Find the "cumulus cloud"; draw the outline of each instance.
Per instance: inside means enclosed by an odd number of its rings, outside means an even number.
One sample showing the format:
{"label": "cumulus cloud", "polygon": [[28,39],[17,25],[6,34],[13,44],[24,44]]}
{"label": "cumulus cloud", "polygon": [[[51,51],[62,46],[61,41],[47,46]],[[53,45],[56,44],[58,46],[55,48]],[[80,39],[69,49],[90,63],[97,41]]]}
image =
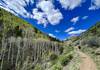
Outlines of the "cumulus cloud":
{"label": "cumulus cloud", "polygon": [[33,8],[33,14],[34,14],[33,18],[37,20],[38,20],[38,24],[44,23],[43,24],[47,23],[47,20],[44,18],[45,14],[46,13],[41,12],[40,13],[36,7],[34,10]]}
{"label": "cumulus cloud", "polygon": [[[11,13],[14,13],[15,15],[18,14],[24,17],[29,17],[29,14],[27,11],[24,7],[27,6],[27,4],[29,4],[30,1],[33,3],[34,2],[34,0],[2,0],[2,6],[5,10],[7,10],[7,11],[11,11]],[[5,7],[7,7],[5,8]],[[13,12],[12,12],[13,11]]]}
{"label": "cumulus cloud", "polygon": [[60,23],[61,19],[63,19],[63,17],[59,10],[52,10],[52,12],[48,14],[47,13],[47,18],[48,20],[52,25],[56,25]]}
{"label": "cumulus cloud", "polygon": [[61,3],[62,7],[62,8],[72,10],[77,7],[80,6],[81,6],[81,4],[85,1],[83,0],[57,0]]}
{"label": "cumulus cloud", "polygon": [[43,24],[45,29],[46,25],[47,27],[48,22],[46,18],[45,17],[45,13],[43,12],[39,12],[37,8],[34,8],[33,11],[33,15],[31,15],[31,18],[35,19],[39,22],[36,23],[41,24]]}
{"label": "cumulus cloud", "polygon": [[68,34],[72,35],[76,35],[82,33],[86,31],[85,29],[81,30],[83,29],[78,29],[80,30],[68,32]]}
{"label": "cumulus cloud", "polygon": [[[2,0],[0,3],[0,7],[3,8],[8,11],[18,16],[19,15],[20,15],[26,18],[32,18],[37,20],[38,22],[38,24],[44,24],[44,26],[45,28],[47,24],[50,23],[51,25],[55,25],[60,24],[58,23],[62,20],[60,19],[63,19],[63,16],[59,9],[55,9],[55,7],[52,1],[52,0],[47,1],[43,0],[39,0],[37,3],[36,1],[37,5],[36,3],[36,8],[33,8],[33,14],[30,14],[25,8],[27,5],[31,3],[32,5],[34,2],[34,0]],[[42,11],[39,11],[40,8]]]}
{"label": "cumulus cloud", "polygon": [[[36,14],[36,12],[33,12],[33,15],[35,15],[35,16],[40,16],[40,18],[39,17],[38,18],[34,18],[34,19],[39,19],[38,21],[41,21],[41,19],[44,20],[47,23],[48,20],[48,23],[50,23],[51,25],[56,25],[56,24],[59,24],[59,22],[61,21],[61,19],[63,19],[63,16],[62,13],[59,11],[59,9],[55,9],[55,8],[52,2],[52,1],[45,1],[46,0],[40,1],[39,3],[37,3],[37,9],[41,9],[43,12],[38,11],[37,13],[39,13],[39,14]],[[45,24],[44,22],[43,24]],[[33,10],[34,11],[34,9]],[[42,18],[40,19],[40,18]],[[41,15],[42,14],[42,15]]]}
{"label": "cumulus cloud", "polygon": [[79,16],[73,18],[72,17],[71,22],[76,23],[79,21]]}
{"label": "cumulus cloud", "polygon": [[74,27],[71,27],[67,29],[66,28],[65,32],[69,32],[75,29]]}
{"label": "cumulus cloud", "polygon": [[91,7],[89,7],[89,10],[93,10],[100,9],[100,0],[92,0],[91,5]]}
{"label": "cumulus cloud", "polygon": [[50,33],[48,35],[54,38],[56,37],[56,36]]}
{"label": "cumulus cloud", "polygon": [[52,2],[53,1],[47,1],[43,0],[45,1],[41,1],[37,4],[37,8],[39,8],[43,11],[47,13],[53,12],[52,11],[54,8],[54,6]]}

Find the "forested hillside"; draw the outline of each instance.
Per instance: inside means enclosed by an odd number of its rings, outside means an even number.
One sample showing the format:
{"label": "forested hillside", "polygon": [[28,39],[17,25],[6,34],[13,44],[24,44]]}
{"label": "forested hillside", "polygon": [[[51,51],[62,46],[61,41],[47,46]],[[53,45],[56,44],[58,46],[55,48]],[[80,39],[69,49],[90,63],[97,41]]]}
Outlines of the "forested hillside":
{"label": "forested hillside", "polygon": [[85,32],[78,37],[76,41],[76,44],[79,43],[77,44],[81,46],[81,51],[82,51],[87,54],[91,56],[94,60],[97,66],[98,70],[100,70],[100,22],[97,22],[97,23]]}
{"label": "forested hillside", "polygon": [[81,37],[84,37],[82,38],[90,36],[95,36],[100,37],[100,22],[97,22],[95,25],[90,28],[85,32],[82,34],[81,33]]}
{"label": "forested hillside", "polygon": [[75,37],[71,37],[71,38],[67,40],[62,42],[58,40],[47,35],[46,35],[33,26],[31,25],[27,22],[9,13],[2,9],[0,9],[0,70],[67,70],[78,70],[80,69],[80,65],[81,61],[79,51],[84,53],[88,55],[89,56],[94,59],[94,60],[97,65],[98,70],[100,70],[100,22],[98,22],[92,27],[90,29],[83,33],[79,36]]}
{"label": "forested hillside", "polygon": [[87,30],[87,31],[83,33],[79,36],[72,37],[66,41],[65,40],[65,44],[69,46],[73,46],[75,48],[79,48],[81,52],[82,52],[88,55],[88,57],[89,55],[91,59],[92,58],[96,64],[97,68],[97,70],[100,70],[100,21],[98,22],[93,26]]}
{"label": "forested hillside", "polygon": [[[62,70],[64,66],[65,66],[73,59],[73,55],[74,51],[73,47],[70,46],[70,47],[65,46],[63,43],[58,40],[47,35],[46,35],[40,31],[36,28],[32,26],[27,22],[9,13],[2,9],[0,9],[0,70],[34,70],[45,70],[50,69],[48,70],[53,70],[57,69],[58,70]],[[75,56],[74,60],[76,58]]]}
{"label": "forested hillside", "polygon": [[[0,9],[0,31],[2,31],[3,33],[7,33],[8,32],[8,34],[5,35],[8,35],[11,34],[13,32],[14,35],[14,32],[18,32],[19,29],[19,35],[21,35],[24,32],[27,31],[27,32],[30,32],[31,31],[31,33],[28,34],[33,34],[32,36],[34,36],[34,38],[44,38],[47,39],[47,36],[42,33],[41,33],[41,31],[37,30],[35,27],[32,26],[30,24],[23,20],[7,12],[5,10],[2,9]],[[13,31],[11,32],[11,31]],[[16,35],[16,36],[18,36]],[[15,31],[14,31],[15,30]],[[9,33],[10,32],[10,33]],[[16,33],[15,33],[16,34]],[[10,36],[11,36],[11,35]]]}

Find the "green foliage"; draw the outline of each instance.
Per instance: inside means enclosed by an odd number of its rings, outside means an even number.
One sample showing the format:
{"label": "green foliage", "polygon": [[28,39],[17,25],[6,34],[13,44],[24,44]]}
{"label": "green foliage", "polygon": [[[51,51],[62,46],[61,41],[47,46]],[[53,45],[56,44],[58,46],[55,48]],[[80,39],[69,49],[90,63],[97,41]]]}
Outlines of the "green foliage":
{"label": "green foliage", "polygon": [[[2,9],[0,9],[0,29],[1,27],[0,32],[0,55],[2,56],[0,60],[1,60],[0,67],[1,65],[0,70],[4,69],[2,70],[34,70],[32,69],[36,70],[45,70],[41,68],[44,68],[42,67],[44,63],[48,62],[49,58],[48,57],[49,50],[51,53],[53,50],[54,53],[54,50],[53,46],[54,46],[61,46],[57,44],[58,42],[56,44],[56,45],[55,44],[54,42],[51,42],[49,36],[45,35],[40,31],[36,28],[32,26],[27,22],[9,13]],[[56,61],[58,58],[58,56],[56,54],[52,53],[50,56],[50,61],[52,61],[56,63]],[[60,48],[61,53],[64,51],[62,50],[64,49]],[[53,41],[57,41],[58,40],[54,39],[53,40]],[[57,49],[58,51],[59,53],[59,49]],[[49,46],[53,45],[52,46],[52,47]],[[32,48],[36,47],[35,48],[35,49]],[[35,66],[35,69],[34,68]],[[16,69],[13,69],[14,68]]]}
{"label": "green foliage", "polygon": [[43,70],[41,65],[40,64],[36,64],[34,70]]}
{"label": "green foliage", "polygon": [[96,37],[100,37],[100,21],[98,22],[93,26],[90,28],[85,32],[81,34],[80,39],[91,37],[98,36]]}
{"label": "green foliage", "polygon": [[70,52],[74,50],[75,49],[71,46],[64,46],[63,54],[68,54]]}
{"label": "green foliage", "polygon": [[79,36],[76,36],[72,37],[69,39],[73,42],[74,42],[78,40],[79,40]]}
{"label": "green foliage", "polygon": [[89,41],[88,39],[88,46],[91,47],[100,47],[100,38],[94,37],[95,38],[91,38]]}
{"label": "green foliage", "polygon": [[99,48],[95,47],[95,48],[88,47],[86,46],[82,46],[82,50],[81,48],[82,51],[90,56],[92,56],[90,57],[94,60],[95,64],[96,62],[97,70],[100,70],[100,55],[97,55],[100,53],[100,49],[99,51],[100,46]]}
{"label": "green foliage", "polygon": [[[0,46],[2,45],[2,42],[1,41],[4,40],[3,38],[7,38],[6,39],[8,42],[4,41],[4,45],[5,44],[3,48],[7,48],[4,50],[3,51],[2,55],[4,55],[4,58],[2,58],[4,62],[0,64],[4,69],[2,70],[8,70],[6,69],[15,70],[21,70],[19,69],[25,70],[23,69],[29,70],[34,69],[31,67],[35,67],[34,70],[44,70],[42,66],[43,66],[42,61],[38,61],[38,63],[34,65],[33,60],[34,62],[34,55],[36,55],[34,54],[39,55],[35,57],[40,57],[37,59],[41,60],[39,58],[46,60],[45,61],[45,63],[48,62],[48,55],[50,50],[50,52],[51,53],[49,58],[51,63],[52,63],[52,67],[51,67],[52,69],[50,70],[62,70],[62,66],[64,66],[69,63],[72,58],[73,58],[71,53],[69,52],[73,51],[73,47],[60,47],[60,45],[57,44],[57,45],[52,44],[51,42],[52,41],[57,41],[57,43],[61,41],[58,40],[47,36],[42,33],[40,32],[42,31],[36,30],[38,29],[34,27],[30,25],[30,24],[23,20],[9,13],[2,9],[0,9],[0,26],[2,26],[0,30]],[[51,46],[52,45],[57,46],[57,47],[59,46],[58,50],[59,52],[60,50],[60,56],[59,54],[57,55],[51,51],[52,48],[48,47],[47,45]],[[36,46],[36,44],[40,45],[38,44],[41,44],[41,47],[39,47]],[[49,51],[46,50],[46,48],[50,48],[49,49]],[[52,40],[48,42],[46,42],[44,41],[47,41],[48,40]],[[0,48],[0,52],[2,51],[1,47]],[[39,40],[41,39],[42,41],[38,41],[39,38]],[[30,39],[31,38],[26,38],[28,37],[27,36],[32,38]],[[36,40],[39,42],[37,43],[36,43]],[[33,45],[33,41],[35,44],[35,45]],[[15,36],[12,38],[11,37],[11,36]],[[35,49],[32,48],[35,46]],[[39,50],[37,51],[37,49],[41,49]],[[41,55],[41,51],[43,52]],[[24,33],[26,32],[27,34]],[[45,42],[46,43],[42,43],[44,42]],[[46,47],[45,49],[44,46]],[[6,67],[7,69],[4,68]],[[12,69],[15,68],[17,69]],[[54,50],[54,48],[52,49]],[[36,51],[37,53],[35,53]],[[9,39],[11,40],[8,40]],[[12,43],[11,41],[12,40]],[[43,55],[43,58],[42,57]],[[2,64],[4,65],[1,65]]]}
{"label": "green foliage", "polygon": [[61,55],[63,53],[64,49],[64,47],[60,47],[59,50]]}
{"label": "green foliage", "polygon": [[59,57],[54,53],[51,53],[50,58],[51,61],[55,60]]}
{"label": "green foliage", "polygon": [[61,64],[58,63],[58,64],[53,65],[50,70],[62,70],[62,68],[63,68]]}
{"label": "green foliage", "polygon": [[[95,47],[100,47],[100,37],[97,37],[93,36],[95,37],[90,37],[86,39],[81,40],[81,46],[87,45],[87,46],[92,48]],[[87,41],[87,39],[88,39],[88,40]]]}
{"label": "green foliage", "polygon": [[97,66],[98,70],[100,70],[100,54],[99,56],[100,52],[99,53],[100,49],[99,51],[100,46],[100,21],[98,22],[93,26],[85,32],[82,34],[81,34],[79,42],[80,40],[81,42],[82,49],[81,50],[85,53],[92,57],[94,60]]}
{"label": "green foliage", "polygon": [[[9,13],[9,12],[6,12],[5,10],[2,9],[0,9],[0,25],[3,25],[3,27],[2,27],[2,34],[0,30],[0,37],[2,35],[3,32],[5,35],[11,36],[11,35],[15,35],[15,36],[22,36],[22,32],[25,32],[25,31],[30,32],[30,28],[32,32],[31,33],[34,33],[35,38],[37,39],[37,38],[44,38],[44,39],[49,39],[49,37],[47,35],[45,35],[40,30],[37,30],[38,29],[28,23],[29,23]],[[20,27],[17,30],[16,27]],[[1,26],[0,27],[1,28]],[[10,34],[12,34],[10,35]],[[0,29],[1,30],[1,29]]]}
{"label": "green foliage", "polygon": [[100,55],[100,48],[96,49],[95,53],[96,55]]}
{"label": "green foliage", "polygon": [[77,51],[75,51],[73,55],[73,58],[70,62],[64,69],[67,70],[80,70],[81,59],[77,53]]}
{"label": "green foliage", "polygon": [[71,59],[72,61],[73,56],[72,52],[66,55],[61,55],[59,60],[62,66],[66,66],[70,61]]}

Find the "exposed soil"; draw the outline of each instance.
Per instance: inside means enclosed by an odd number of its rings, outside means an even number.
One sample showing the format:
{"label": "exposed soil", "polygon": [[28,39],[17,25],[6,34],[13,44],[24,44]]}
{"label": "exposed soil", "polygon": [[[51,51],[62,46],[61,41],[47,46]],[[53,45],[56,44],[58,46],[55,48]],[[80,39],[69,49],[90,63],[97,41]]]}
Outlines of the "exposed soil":
{"label": "exposed soil", "polygon": [[91,56],[89,56],[84,53],[80,51],[78,51],[80,57],[82,61],[80,65],[80,70],[97,70],[96,65],[94,62],[90,57]]}
{"label": "exposed soil", "polygon": [[[96,65],[91,57],[84,53],[79,50],[77,51],[81,60],[80,67],[79,66],[80,69],[78,70],[97,70],[97,69]],[[63,69],[64,70],[68,70],[66,65]]]}

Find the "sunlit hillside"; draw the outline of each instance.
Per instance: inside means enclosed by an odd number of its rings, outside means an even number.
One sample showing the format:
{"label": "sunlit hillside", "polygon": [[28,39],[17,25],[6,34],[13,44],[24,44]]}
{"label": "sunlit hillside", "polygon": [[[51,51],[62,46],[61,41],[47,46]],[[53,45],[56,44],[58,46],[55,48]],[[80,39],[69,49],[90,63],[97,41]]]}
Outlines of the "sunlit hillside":
{"label": "sunlit hillside", "polygon": [[100,22],[99,22],[88,30],[80,35],[80,36],[75,37],[71,37],[71,38],[65,41],[60,41],[45,34],[40,31],[36,28],[25,21],[9,13],[2,9],[0,9],[0,70],[87,70],[84,68],[89,68],[89,63],[91,67],[94,67],[91,69],[86,69],[89,70],[95,70],[96,68],[99,70],[100,70]]}

